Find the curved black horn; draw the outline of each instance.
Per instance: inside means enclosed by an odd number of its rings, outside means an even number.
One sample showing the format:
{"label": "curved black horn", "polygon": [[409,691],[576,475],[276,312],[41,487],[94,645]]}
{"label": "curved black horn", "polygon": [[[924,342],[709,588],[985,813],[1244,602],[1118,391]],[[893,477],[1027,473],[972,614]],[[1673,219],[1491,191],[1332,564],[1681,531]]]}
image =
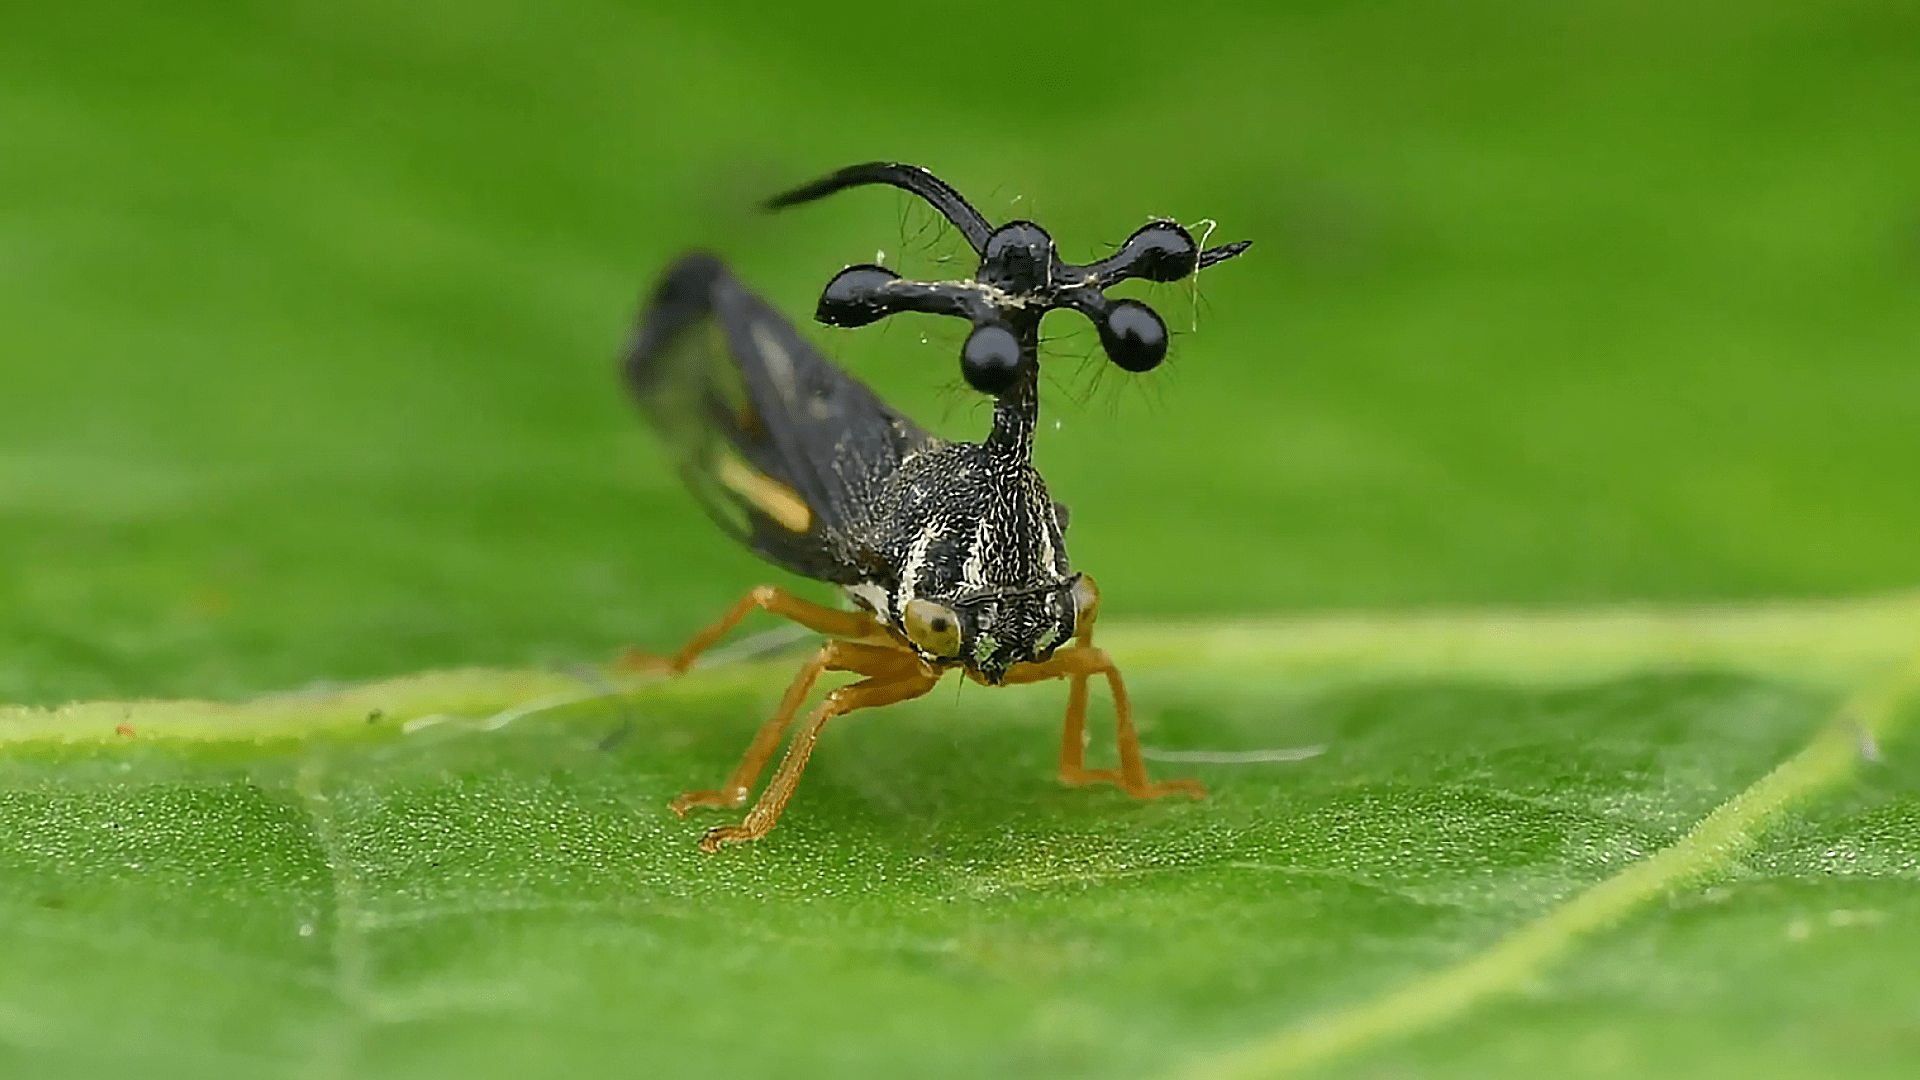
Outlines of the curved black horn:
{"label": "curved black horn", "polygon": [[764,205],[769,211],[816,200],[851,187],[878,184],[894,186],[923,198],[943,214],[964,236],[977,254],[981,252],[992,230],[987,220],[955,190],[924,168],[900,163],[870,162],[844,168],[828,176],[768,199]]}

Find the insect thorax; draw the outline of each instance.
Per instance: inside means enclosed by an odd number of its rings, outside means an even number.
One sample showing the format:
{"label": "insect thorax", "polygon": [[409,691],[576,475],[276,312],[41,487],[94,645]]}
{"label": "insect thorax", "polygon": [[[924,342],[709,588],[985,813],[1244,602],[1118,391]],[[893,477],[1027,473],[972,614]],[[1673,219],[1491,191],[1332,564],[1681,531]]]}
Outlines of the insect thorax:
{"label": "insect thorax", "polygon": [[959,443],[936,445],[907,459],[890,479],[861,530],[893,576],[876,590],[851,589],[898,626],[908,604],[920,598],[951,608],[961,619],[964,643],[960,661],[996,677],[1014,662],[1043,658],[1073,632],[1072,574],[1059,517],[1039,473],[1024,458],[989,445]]}

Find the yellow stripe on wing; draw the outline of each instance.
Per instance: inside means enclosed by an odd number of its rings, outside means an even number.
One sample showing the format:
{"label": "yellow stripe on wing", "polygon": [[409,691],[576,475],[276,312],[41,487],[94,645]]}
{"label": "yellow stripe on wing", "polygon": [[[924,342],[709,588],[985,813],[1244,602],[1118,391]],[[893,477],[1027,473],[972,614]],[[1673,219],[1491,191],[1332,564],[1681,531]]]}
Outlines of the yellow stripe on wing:
{"label": "yellow stripe on wing", "polygon": [[722,453],[716,464],[716,472],[721,483],[788,530],[797,534],[804,534],[810,529],[812,513],[805,501],[788,486],[753,469],[733,455]]}

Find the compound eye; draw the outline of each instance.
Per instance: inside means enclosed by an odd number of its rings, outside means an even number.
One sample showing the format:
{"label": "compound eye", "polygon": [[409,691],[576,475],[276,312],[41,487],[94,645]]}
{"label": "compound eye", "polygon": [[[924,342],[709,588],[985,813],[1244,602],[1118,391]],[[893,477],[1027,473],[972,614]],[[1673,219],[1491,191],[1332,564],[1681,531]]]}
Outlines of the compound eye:
{"label": "compound eye", "polygon": [[1102,343],[1111,360],[1124,369],[1136,373],[1148,371],[1159,365],[1167,354],[1168,332],[1160,317],[1145,304],[1131,300],[1122,300],[1115,303],[1099,326]]}
{"label": "compound eye", "polygon": [[1021,349],[1015,336],[1006,326],[990,323],[977,327],[968,338],[961,353],[961,368],[966,381],[976,390],[996,397],[1014,387],[1020,372]]}
{"label": "compound eye", "polygon": [[910,641],[927,655],[943,659],[958,655],[961,643],[961,634],[958,618],[951,609],[928,600],[914,599],[907,604],[903,617],[904,629]]}
{"label": "compound eye", "polygon": [[844,327],[855,327],[867,325],[891,313],[893,309],[888,303],[887,290],[892,282],[898,280],[898,275],[886,268],[874,265],[854,265],[842,270],[824,289],[816,310],[816,319],[823,324]]}
{"label": "compound eye", "polygon": [[1188,231],[1174,222],[1153,222],[1136,231],[1123,246],[1117,260],[1130,275],[1160,282],[1177,281],[1193,273],[1197,267],[1199,254],[1197,245]]}

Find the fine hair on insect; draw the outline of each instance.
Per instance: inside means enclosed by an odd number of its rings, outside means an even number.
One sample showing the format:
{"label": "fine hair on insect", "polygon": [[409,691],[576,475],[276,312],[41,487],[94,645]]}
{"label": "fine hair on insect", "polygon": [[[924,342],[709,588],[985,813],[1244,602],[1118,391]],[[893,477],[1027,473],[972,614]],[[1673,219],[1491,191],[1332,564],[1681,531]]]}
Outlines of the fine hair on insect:
{"label": "fine hair on insect", "polygon": [[[1181,225],[1151,220],[1108,257],[1082,266],[1062,261],[1046,231],[1031,220],[992,225],[952,187],[917,166],[877,162],[852,166],[768,200],[768,208],[791,207],[858,186],[888,184],[922,198],[958,230],[979,262],[971,279],[913,281],[876,262],[845,267],[823,289],[814,318],[832,326],[865,326],[902,311],[957,316],[971,324],[959,358],[965,383],[993,400],[991,427],[982,442],[949,441],[929,434],[819,354],[787,320],[738,281],[713,254],[691,253],[669,267],[649,300],[625,363],[626,380],[695,498],[722,530],[777,567],[839,587],[851,609],[826,608],[775,585],[759,585],[671,656],[633,661],[678,675],[756,609],[779,615],[828,638],[805,663],[720,788],[685,792],[670,802],[674,812],[743,806],[784,739],[787,752],[741,822],[709,829],[699,844],[706,851],[766,836],[790,799],[825,726],[834,716],[921,697],[950,670],[989,687],[1066,678],[1070,687],[1059,757],[1059,777],[1068,784],[1111,783],[1137,798],[1205,794],[1194,779],[1148,780],[1125,683],[1110,657],[1092,643],[1101,597],[1091,577],[1073,570],[1064,541],[1069,519],[1031,462],[1039,411],[1041,319],[1051,309],[1075,310],[1092,321],[1106,358],[1129,373],[1151,370],[1167,355],[1168,327],[1146,302],[1107,297],[1106,288],[1126,280],[1177,282],[1246,250],[1248,241],[1203,250]],[[1107,683],[1115,711],[1118,768],[1086,768],[1083,747],[1090,681]],[[861,675],[801,713],[817,678],[829,670]]]}

